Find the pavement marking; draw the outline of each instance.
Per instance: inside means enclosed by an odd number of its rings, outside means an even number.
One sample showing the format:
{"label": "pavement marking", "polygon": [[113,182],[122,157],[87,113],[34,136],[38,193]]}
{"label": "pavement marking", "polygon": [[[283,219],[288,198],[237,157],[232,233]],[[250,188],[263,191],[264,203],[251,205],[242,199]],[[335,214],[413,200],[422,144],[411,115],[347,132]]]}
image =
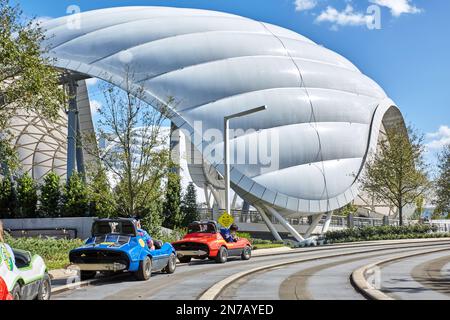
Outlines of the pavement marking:
{"label": "pavement marking", "polygon": [[[269,270],[277,267],[300,263],[305,262],[337,257],[353,255],[365,252],[371,252],[389,250],[395,248],[381,248],[377,249],[354,252],[316,257],[312,258],[291,260],[286,262],[272,264],[240,272],[226,278],[217,283],[208,289],[202,294],[198,298],[198,300],[215,300],[227,286],[236,281],[251,274],[259,272],[265,270]],[[420,242],[420,247],[427,246],[433,246],[433,244],[429,245],[422,242]],[[436,241],[440,243],[437,245],[448,245],[448,243],[442,243],[442,241]],[[411,241],[403,244],[411,244],[416,243]],[[415,247],[413,246],[407,246],[406,249]]]}
{"label": "pavement marking", "polygon": [[392,262],[412,257],[438,252],[445,251],[449,250],[449,247],[444,249],[442,248],[434,250],[421,252],[412,254],[410,253],[397,256],[364,266],[354,271],[350,277],[352,285],[354,286],[356,290],[370,300],[395,300],[392,297],[377,289],[372,287],[368,282],[365,276],[367,271],[376,267]]}
{"label": "pavement marking", "polygon": [[425,287],[430,289],[444,294],[450,296],[450,280],[449,276],[445,274],[443,269],[450,261],[450,255],[431,260],[421,264],[417,266],[412,270],[411,275],[413,279]]}
{"label": "pavement marking", "polygon": [[[358,261],[364,259],[368,259],[379,256],[379,253],[376,254],[366,255],[362,257],[353,258],[340,261],[323,264],[318,266],[314,266],[294,274],[287,279],[283,282],[280,288],[280,300],[314,300],[307,288],[307,284],[310,278],[321,271],[327,269],[340,265]],[[383,255],[390,255],[393,253],[386,253]],[[365,252],[361,252],[362,255]]]}

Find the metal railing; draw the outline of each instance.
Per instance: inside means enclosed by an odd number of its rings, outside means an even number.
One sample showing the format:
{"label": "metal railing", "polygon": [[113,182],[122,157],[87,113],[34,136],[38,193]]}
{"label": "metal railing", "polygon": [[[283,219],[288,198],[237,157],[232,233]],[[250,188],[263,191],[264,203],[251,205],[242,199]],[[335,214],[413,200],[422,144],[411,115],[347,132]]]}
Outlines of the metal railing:
{"label": "metal railing", "polygon": [[436,232],[450,233],[450,220],[432,220],[431,223],[431,225],[437,228]]}
{"label": "metal railing", "polygon": [[[265,223],[260,214],[256,211],[251,211],[233,210],[230,214],[232,215],[237,223],[250,223],[265,224]],[[382,219],[376,218],[356,217],[351,218],[354,227],[377,226],[382,226],[386,222]],[[349,225],[349,218],[345,216],[332,216],[330,226],[334,228],[347,228]],[[286,221],[293,226],[309,226],[312,221],[311,217],[300,217],[298,218],[286,218]],[[213,210],[207,209],[199,209],[200,217],[202,220],[217,219],[224,210],[218,210],[215,216]],[[394,219],[389,219],[389,225],[399,225],[399,221]],[[324,215],[319,223],[319,226],[324,226],[326,219],[326,215]],[[279,224],[279,221],[269,215],[269,218],[274,225]]]}

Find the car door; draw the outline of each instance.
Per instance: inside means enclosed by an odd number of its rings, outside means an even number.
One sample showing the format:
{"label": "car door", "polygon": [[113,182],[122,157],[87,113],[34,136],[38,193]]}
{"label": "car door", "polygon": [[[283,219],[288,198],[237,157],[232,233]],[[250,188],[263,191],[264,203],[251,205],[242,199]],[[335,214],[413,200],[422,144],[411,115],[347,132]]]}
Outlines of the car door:
{"label": "car door", "polygon": [[165,243],[161,249],[157,249],[152,251],[153,261],[153,266],[154,270],[158,271],[163,269],[167,266],[169,259],[170,254],[168,251],[167,246]]}

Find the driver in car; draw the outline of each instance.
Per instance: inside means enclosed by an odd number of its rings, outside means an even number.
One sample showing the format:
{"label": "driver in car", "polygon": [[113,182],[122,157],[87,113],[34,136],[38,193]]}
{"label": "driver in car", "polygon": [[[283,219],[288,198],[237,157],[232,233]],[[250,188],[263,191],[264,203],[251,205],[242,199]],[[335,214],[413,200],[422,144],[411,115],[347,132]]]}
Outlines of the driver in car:
{"label": "driver in car", "polygon": [[142,230],[141,222],[139,217],[136,217],[135,219],[135,223],[137,230],[139,234],[143,239],[150,249],[151,250],[155,250],[155,247],[154,242],[152,238],[148,233],[148,232],[143,229]]}
{"label": "driver in car", "polygon": [[231,243],[237,242],[239,241],[239,237],[237,236],[237,232],[239,229],[237,225],[233,223],[228,229],[226,228],[222,228],[221,230],[221,234],[225,240],[226,242]]}

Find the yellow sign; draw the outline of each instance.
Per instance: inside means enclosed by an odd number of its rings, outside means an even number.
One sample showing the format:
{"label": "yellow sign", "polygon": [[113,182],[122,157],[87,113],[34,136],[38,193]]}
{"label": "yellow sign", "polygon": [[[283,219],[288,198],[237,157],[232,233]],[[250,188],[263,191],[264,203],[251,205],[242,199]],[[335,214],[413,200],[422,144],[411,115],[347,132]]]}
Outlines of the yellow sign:
{"label": "yellow sign", "polygon": [[231,226],[234,222],[234,217],[227,213],[224,213],[218,220],[218,221],[223,227],[227,228]]}
{"label": "yellow sign", "polygon": [[143,239],[139,239],[139,244],[142,245],[140,246],[144,248],[145,247],[145,243]]}

